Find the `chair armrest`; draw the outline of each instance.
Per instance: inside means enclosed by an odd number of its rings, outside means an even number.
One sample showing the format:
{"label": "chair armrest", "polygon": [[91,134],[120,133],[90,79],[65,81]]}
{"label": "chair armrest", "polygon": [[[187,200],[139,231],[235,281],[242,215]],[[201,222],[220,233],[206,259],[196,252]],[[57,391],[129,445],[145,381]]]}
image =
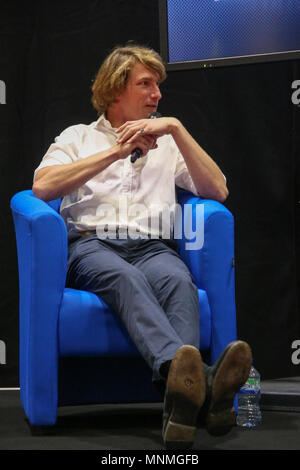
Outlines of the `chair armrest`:
{"label": "chair armrest", "polygon": [[[34,400],[38,390],[39,396],[44,396],[44,403],[50,403],[57,402],[57,375],[58,353],[57,328],[58,316],[65,286],[67,262],[67,238],[66,229],[63,219],[46,203],[39,199],[35,198],[32,191],[28,190],[17,193],[11,200],[11,208],[15,227],[18,257],[19,277],[20,333],[20,377],[21,397],[25,411],[34,409],[35,413],[32,419],[32,424],[43,424],[39,419],[39,411],[35,409]],[[52,416],[51,421],[55,422],[57,416]],[[53,409],[57,410],[57,403]]]}
{"label": "chair armrest", "polygon": [[192,234],[187,230],[182,229],[182,238],[177,240],[179,253],[189,268],[193,276],[197,287],[206,291],[212,315],[212,332],[210,354],[211,352],[210,362],[214,363],[228,343],[236,339],[235,281],[234,264],[234,221],[232,213],[220,203],[212,200],[205,200],[185,191],[178,191],[178,201],[182,209],[182,225],[186,214],[191,218],[195,232],[197,215],[199,231],[203,230],[202,239],[203,245],[195,240],[194,249],[190,239]]}

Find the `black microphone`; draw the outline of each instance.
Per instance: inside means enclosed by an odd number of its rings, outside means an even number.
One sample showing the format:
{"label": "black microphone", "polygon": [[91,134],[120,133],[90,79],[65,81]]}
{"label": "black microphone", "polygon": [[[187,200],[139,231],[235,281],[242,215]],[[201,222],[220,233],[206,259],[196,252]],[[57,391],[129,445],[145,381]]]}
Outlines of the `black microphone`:
{"label": "black microphone", "polygon": [[[132,153],[131,156],[131,163],[133,163],[139,158],[142,156],[142,150],[139,148],[135,148]],[[149,120],[150,119],[160,118],[161,116],[162,115],[158,112],[154,112],[149,116]]]}

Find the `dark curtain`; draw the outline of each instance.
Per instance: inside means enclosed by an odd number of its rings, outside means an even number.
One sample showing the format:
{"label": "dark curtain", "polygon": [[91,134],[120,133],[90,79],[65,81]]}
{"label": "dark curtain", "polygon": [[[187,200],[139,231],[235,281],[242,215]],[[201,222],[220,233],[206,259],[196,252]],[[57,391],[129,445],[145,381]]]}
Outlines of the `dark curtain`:
{"label": "dark curtain", "polygon": [[[299,155],[299,108],[291,102],[292,81],[300,78],[299,61],[273,63],[227,67],[216,69],[169,72],[167,81],[162,85],[163,98],[160,107],[162,114],[178,117],[198,141],[220,166],[227,178],[230,195],[225,204],[234,214],[236,227],[236,293],[238,336],[251,344],[256,365],[264,379],[299,375],[299,369],[291,363],[292,341],[300,338],[299,311],[297,304],[299,289]],[[18,386],[18,277],[15,239],[9,204],[11,196],[19,190],[31,188],[33,172],[53,139],[67,126],[80,123],[89,123],[97,118],[90,101],[92,80],[105,56],[116,45],[131,39],[159,50],[158,4],[156,0],[72,0],[51,1],[45,0],[20,3],[2,2],[0,21],[0,79],[6,83],[6,104],[0,106],[1,199],[1,245],[2,249],[0,339],[5,341],[7,349],[6,364],[0,364],[0,387]]]}

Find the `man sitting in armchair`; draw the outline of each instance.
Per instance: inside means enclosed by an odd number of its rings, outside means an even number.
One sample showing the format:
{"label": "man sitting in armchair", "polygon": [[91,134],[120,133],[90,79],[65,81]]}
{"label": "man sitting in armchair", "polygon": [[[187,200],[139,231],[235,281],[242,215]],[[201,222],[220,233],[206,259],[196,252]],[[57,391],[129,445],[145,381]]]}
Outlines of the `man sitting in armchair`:
{"label": "man sitting in armchair", "polygon": [[192,137],[179,120],[173,117],[148,118],[156,112],[161,95],[159,85],[167,77],[161,57],[154,50],[137,45],[115,48],[102,64],[94,81],[92,102],[99,115],[98,120],[88,125],[75,125],[65,129],[50,147],[35,172],[33,190],[36,197],[48,201],[62,197],[61,214],[67,226],[69,246],[67,286],[94,292],[110,305],[123,321],[133,341],[153,372],[153,382],[165,381],[163,425],[163,439],[167,448],[189,448],[193,444],[199,412],[204,416],[207,429],[213,435],[225,434],[235,425],[234,395],[248,378],[251,361],[251,351],[247,343],[240,341],[230,343],[214,366],[204,365],[199,350],[199,313],[198,292],[190,272],[175,250],[176,242],[172,237],[174,210],[176,202],[175,185],[201,196],[223,202],[228,194],[225,177],[217,165]]}

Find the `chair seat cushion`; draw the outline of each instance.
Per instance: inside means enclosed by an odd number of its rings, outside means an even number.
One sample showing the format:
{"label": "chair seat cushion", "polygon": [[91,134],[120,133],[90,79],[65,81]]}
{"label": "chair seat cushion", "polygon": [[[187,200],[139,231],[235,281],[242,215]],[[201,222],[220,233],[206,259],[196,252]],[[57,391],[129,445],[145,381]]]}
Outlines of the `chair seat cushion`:
{"label": "chair seat cushion", "polygon": [[[58,330],[59,354],[61,356],[126,356],[130,357],[139,356],[140,354],[128,334],[126,329],[118,316],[106,303],[93,293],[69,288],[65,288],[60,309]],[[200,350],[209,350],[211,334],[211,315],[207,296],[205,291],[198,289],[199,296],[200,326]]]}

